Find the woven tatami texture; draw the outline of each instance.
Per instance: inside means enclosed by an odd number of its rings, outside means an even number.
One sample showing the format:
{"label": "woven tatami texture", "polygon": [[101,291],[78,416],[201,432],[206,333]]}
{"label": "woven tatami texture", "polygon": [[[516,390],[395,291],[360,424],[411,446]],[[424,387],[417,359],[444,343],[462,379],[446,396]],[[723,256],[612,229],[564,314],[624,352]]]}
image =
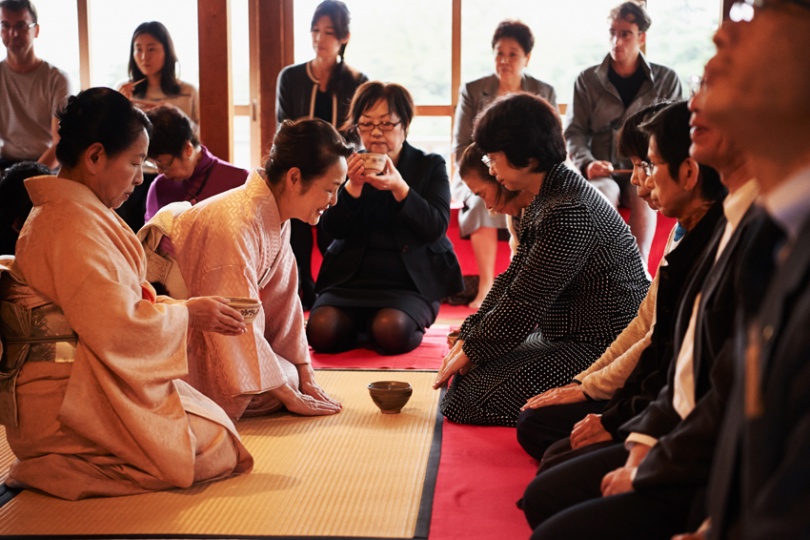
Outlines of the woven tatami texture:
{"label": "woven tatami texture", "polygon": [[[324,536],[413,538],[436,420],[439,393],[430,388],[436,372],[319,371],[318,383],[345,406],[340,414],[328,417],[306,418],[284,414],[239,422],[238,428],[257,463],[250,474],[189,489],[125,497],[68,502],[25,491],[0,508],[0,535],[191,535]],[[372,402],[365,386],[374,380],[400,380],[410,382],[415,390],[411,399],[399,415],[382,415]]]}

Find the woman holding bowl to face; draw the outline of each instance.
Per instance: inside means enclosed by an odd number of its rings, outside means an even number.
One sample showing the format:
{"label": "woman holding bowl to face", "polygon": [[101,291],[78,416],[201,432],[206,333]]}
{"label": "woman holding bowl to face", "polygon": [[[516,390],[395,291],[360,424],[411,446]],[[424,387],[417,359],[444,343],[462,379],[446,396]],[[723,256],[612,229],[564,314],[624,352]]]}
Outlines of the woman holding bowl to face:
{"label": "woman holding bowl to face", "polygon": [[519,227],[520,245],[507,270],[498,277],[478,312],[468,317],[461,327],[458,340],[443,361],[435,383],[436,389],[453,379],[440,407],[444,415],[458,423],[515,426],[519,412],[528,398],[570,381],[573,376],[593,363],[634,316],[648,286],[638,249],[626,224],[602,196],[588,185],[586,180],[565,165],[566,153],[559,114],[547,101],[526,92],[499,97],[477,120],[474,132],[475,143],[486,156],[491,174],[510,191],[528,190],[535,196],[525,211]]}
{"label": "woman holding bowl to face", "polygon": [[441,299],[462,289],[461,273],[452,245],[446,236],[450,212],[450,195],[445,162],[439,155],[422,153],[406,141],[414,110],[411,94],[402,85],[372,81],[362,85],[352,99],[349,122],[358,132],[367,152],[383,155],[384,167],[379,175],[366,170],[360,153],[348,159],[348,180],[339,192],[337,204],[323,214],[323,227],[334,239],[326,252],[316,286],[318,294],[307,325],[307,336],[312,347],[318,352],[338,352],[356,348],[361,341],[367,341],[384,354],[402,354],[415,348],[421,343],[425,329],[435,321]]}
{"label": "woman holding bowl to face", "polygon": [[[473,124],[477,115],[498,96],[521,91],[532,93],[545,99],[556,108],[556,95],[552,86],[529,75],[525,71],[531,57],[534,41],[531,29],[520,21],[505,20],[498,25],[492,38],[492,48],[495,64],[495,73],[462,85],[456,112],[453,150],[457,166],[465,149],[472,141]],[[458,215],[461,236],[470,238],[479,274],[479,287],[477,295],[469,304],[472,309],[479,307],[493,283],[497,250],[497,229],[506,227],[506,216],[489,214],[481,200],[475,197],[465,183],[455,180],[453,188],[453,196],[455,200],[464,204]]]}
{"label": "woman holding bowl to face", "polygon": [[182,380],[188,369],[186,346],[190,329],[233,337],[245,334],[243,318],[220,297],[197,297],[182,302],[159,296],[146,280],[146,257],[138,239],[114,212],[142,180],[141,166],[146,156],[151,128],[147,117],[118,92],[107,88],[92,88],[70,98],[64,110],[58,114],[60,139],[55,152],[61,166],[59,176],[40,176],[28,179],[25,184],[34,206],[17,240],[17,259],[4,268],[0,280],[0,298],[15,307],[1,312],[5,350],[0,368],[8,376],[0,387],[0,422],[5,423],[8,442],[17,459],[5,483],[16,488],[32,488],[65,499],[132,494],[181,487],[249,470],[253,463],[230,420],[221,408]]}

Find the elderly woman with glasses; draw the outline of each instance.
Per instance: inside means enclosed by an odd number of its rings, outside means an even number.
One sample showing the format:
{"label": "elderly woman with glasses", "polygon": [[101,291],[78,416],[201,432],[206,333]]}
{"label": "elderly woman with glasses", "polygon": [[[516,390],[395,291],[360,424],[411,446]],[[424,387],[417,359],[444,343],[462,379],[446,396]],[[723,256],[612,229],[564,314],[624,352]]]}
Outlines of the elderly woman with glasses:
{"label": "elderly woman with glasses", "polygon": [[566,153],[559,114],[546,100],[525,92],[499,97],[477,120],[473,136],[495,178],[510,191],[529,190],[534,196],[520,221],[518,250],[506,271],[498,277],[479,310],[464,321],[457,342],[444,359],[434,386],[438,388],[453,379],[440,408],[454,422],[473,424],[515,426],[520,410],[528,398],[571,381],[572,377],[593,363],[634,316],[648,287],[640,255],[629,229],[605,198],[587,184],[586,180],[566,165]]}
{"label": "elderly woman with glasses", "polygon": [[436,319],[440,299],[462,289],[461,271],[451,243],[446,236],[450,213],[450,195],[446,164],[440,156],[426,153],[411,146],[406,140],[415,108],[410,94],[403,86],[373,81],[359,87],[350,106],[349,123],[358,133],[367,152],[377,154],[385,162],[379,174],[367,169],[361,153],[348,159],[348,181],[340,190],[337,204],[323,213],[323,227],[334,239],[327,250],[316,285],[317,296],[307,327],[308,342],[317,352],[338,352],[355,348],[364,341],[384,354],[400,354],[414,349],[421,343],[424,332]]}

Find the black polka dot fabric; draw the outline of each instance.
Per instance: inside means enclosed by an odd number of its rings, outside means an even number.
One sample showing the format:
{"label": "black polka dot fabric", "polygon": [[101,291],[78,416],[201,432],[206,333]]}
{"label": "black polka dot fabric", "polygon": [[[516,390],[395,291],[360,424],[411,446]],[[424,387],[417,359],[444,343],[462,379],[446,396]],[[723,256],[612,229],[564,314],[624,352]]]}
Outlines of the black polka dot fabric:
{"label": "black polka dot fabric", "polygon": [[584,178],[562,163],[549,171],[538,194],[526,210],[520,225],[518,250],[507,270],[498,277],[478,312],[468,317],[462,326],[459,337],[465,341],[463,348],[474,365],[465,376],[456,375],[441,404],[442,413],[453,421],[472,424],[514,426],[521,407],[529,397],[565,383],[596,360],[635,315],[649,285],[634,237],[615,209]]}

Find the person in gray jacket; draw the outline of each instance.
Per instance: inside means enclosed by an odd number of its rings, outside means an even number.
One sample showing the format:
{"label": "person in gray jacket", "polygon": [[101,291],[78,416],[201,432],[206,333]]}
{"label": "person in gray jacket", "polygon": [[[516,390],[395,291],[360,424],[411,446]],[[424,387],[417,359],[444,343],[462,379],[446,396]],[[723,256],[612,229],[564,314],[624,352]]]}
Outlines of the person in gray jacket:
{"label": "person in gray jacket", "polygon": [[646,33],[652,22],[644,7],[634,1],[626,1],[610,11],[610,51],[601,64],[590,67],[580,73],[575,83],[573,99],[567,110],[565,136],[569,156],[582,174],[616,206],[620,204],[630,209],[630,228],[637,241],[643,260],[647,261],[656,226],[656,214],[637,194],[629,182],[630,174],[623,172],[632,169],[630,162],[616,151],[616,134],[626,118],[650,104],[665,99],[677,100],[682,97],[682,88],[677,74],[668,67],[648,62],[641,50],[646,40]]}
{"label": "person in gray jacket", "polygon": [[[496,73],[466,83],[461,86],[455,117],[455,128],[453,140],[453,151],[457,170],[464,151],[472,142],[473,123],[477,115],[498,96],[518,92],[528,92],[542,97],[556,108],[556,96],[554,87],[524,72],[530,60],[535,40],[531,29],[520,20],[504,20],[498,24],[491,41]],[[464,238],[470,238],[479,276],[479,284],[476,297],[470,302],[469,307],[478,309],[494,283],[497,252],[498,229],[507,229],[506,215],[500,214],[490,214],[483,200],[474,194],[457,174],[453,182],[452,193],[455,200],[463,205],[458,214],[460,234]]]}

